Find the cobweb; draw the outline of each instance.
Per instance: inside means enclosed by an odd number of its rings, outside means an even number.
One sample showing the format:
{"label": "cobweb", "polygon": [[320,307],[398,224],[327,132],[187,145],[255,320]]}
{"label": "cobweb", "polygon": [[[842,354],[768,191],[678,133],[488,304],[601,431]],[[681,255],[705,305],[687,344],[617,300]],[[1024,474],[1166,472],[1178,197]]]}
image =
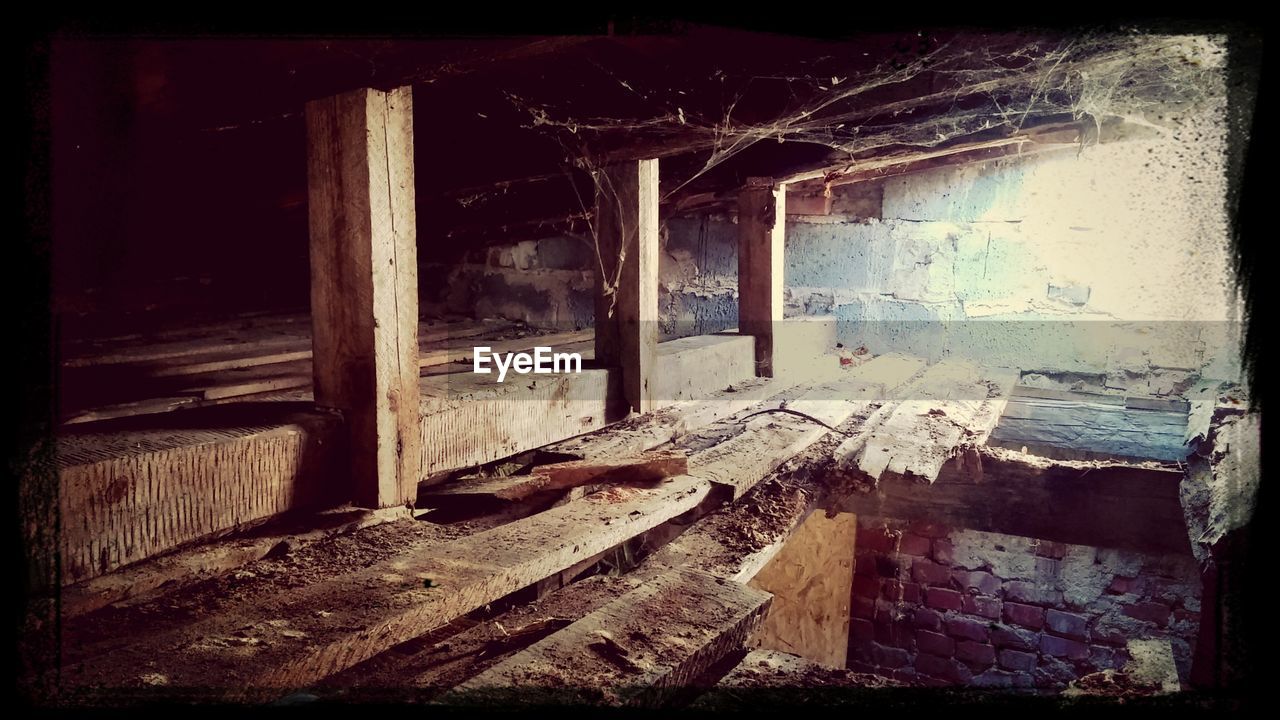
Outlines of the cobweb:
{"label": "cobweb", "polygon": [[[1007,38],[959,38],[904,62],[896,58],[868,70],[782,76],[733,78],[720,71],[711,78],[735,87],[724,106],[711,115],[685,107],[686,92],[640,88],[638,81],[605,73],[652,108],[649,117],[579,117],[510,93],[507,98],[530,118],[530,126],[559,140],[571,160],[564,172],[587,172],[595,185],[596,197],[578,197],[604,281],[604,293],[613,298],[625,256],[604,258],[592,212],[595,202],[618,202],[594,150],[602,139],[620,136],[665,139],[704,158],[686,177],[664,178],[664,201],[672,200],[695,180],[760,142],[804,142],[829,148],[830,167],[852,169],[861,160],[905,148],[921,151],[962,142],[967,138],[1015,134],[1042,121],[1066,118],[1100,130],[1103,119],[1114,118],[1166,131],[1177,127],[1181,115],[1221,103],[1220,81],[1226,57],[1220,41],[1204,36],[1149,35],[1135,32],[1009,42]],[[783,111],[765,121],[749,121],[736,112],[755,93],[778,93],[781,82],[790,101]],[[625,237],[637,230],[633,227],[616,228]],[[620,206],[611,217],[627,218]]]}

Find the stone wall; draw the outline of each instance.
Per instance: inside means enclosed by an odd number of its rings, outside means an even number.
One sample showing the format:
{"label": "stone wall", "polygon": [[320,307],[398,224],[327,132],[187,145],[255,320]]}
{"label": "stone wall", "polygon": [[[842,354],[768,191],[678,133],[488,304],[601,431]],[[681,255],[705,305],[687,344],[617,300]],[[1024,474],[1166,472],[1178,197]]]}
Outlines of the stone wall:
{"label": "stone wall", "polygon": [[1128,640],[1169,639],[1181,678],[1188,676],[1199,620],[1200,579],[1191,555],[1150,556],[1134,552],[1048,542],[1014,536],[859,516],[851,613],[849,664],[852,669],[930,684],[1059,690],[1081,675],[1126,664]]}
{"label": "stone wall", "polygon": [[[1087,390],[1159,395],[1183,393],[1199,377],[1238,380],[1238,320],[1223,199],[1223,165],[1211,117],[1164,136],[938,169],[834,188],[829,216],[788,215],[784,278],[787,316],[824,315],[836,317],[840,341],[849,348],[865,346],[873,353],[906,351],[935,361],[953,355],[1016,368]],[[452,311],[522,320],[540,325],[590,327],[593,251],[585,238],[556,237],[493,248],[460,266],[438,269],[434,280],[423,280],[423,292]],[[668,217],[662,230],[659,298],[663,340],[720,331],[737,325],[737,227],[731,214]]]}

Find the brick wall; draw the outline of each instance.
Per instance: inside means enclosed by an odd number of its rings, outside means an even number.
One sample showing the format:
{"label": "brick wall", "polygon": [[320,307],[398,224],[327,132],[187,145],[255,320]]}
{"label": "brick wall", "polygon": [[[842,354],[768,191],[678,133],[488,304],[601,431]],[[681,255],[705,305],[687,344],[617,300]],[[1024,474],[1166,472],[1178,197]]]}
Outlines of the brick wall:
{"label": "brick wall", "polygon": [[1166,556],[1047,542],[1027,538],[860,516],[857,537],[848,665],[855,670],[935,685],[972,685],[986,687],[1060,689],[1076,677],[1102,669],[1122,667],[1127,660],[1126,644],[1129,639],[1169,638],[1181,676],[1187,678],[1199,619],[1199,574],[1192,556]]}

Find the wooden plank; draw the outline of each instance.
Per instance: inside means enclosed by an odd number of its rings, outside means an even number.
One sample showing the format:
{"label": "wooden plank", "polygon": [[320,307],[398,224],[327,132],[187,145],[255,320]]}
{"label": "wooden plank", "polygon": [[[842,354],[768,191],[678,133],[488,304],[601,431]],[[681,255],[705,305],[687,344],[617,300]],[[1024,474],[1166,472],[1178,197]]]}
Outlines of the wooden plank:
{"label": "wooden plank", "polygon": [[[690,456],[690,474],[730,487],[738,498],[785,460],[799,453],[829,432],[828,426],[837,426],[859,412],[871,412],[873,403],[884,399],[889,392],[924,367],[924,361],[916,358],[895,355],[876,358],[854,369],[841,372],[839,379],[811,388],[784,408],[791,412],[758,416],[749,420],[740,434],[705,451]],[[803,413],[818,421],[796,417],[793,412]]]}
{"label": "wooden plank", "polygon": [[647,415],[627,419],[608,428],[547,446],[543,450],[552,455],[574,456],[584,459],[601,458],[640,453],[679,438],[686,434],[738,413],[782,392],[796,384],[792,378],[784,376],[779,378],[748,380],[716,393],[703,400],[678,403]]}
{"label": "wooden plank", "polygon": [[1125,406],[1103,405],[1024,398],[1011,398],[1001,416],[1002,420],[1006,418],[1018,418],[1053,425],[1080,425],[1124,431],[1146,430],[1181,435],[1185,434],[1187,423],[1187,413],[1140,409],[1131,409]]}
{"label": "wooden plank", "polygon": [[107,405],[91,409],[71,411],[62,422],[62,425],[71,425],[106,420],[168,412],[176,409],[198,405],[201,399],[198,394],[188,394]]}
{"label": "wooden plank", "polygon": [[350,433],[354,501],[365,506],[384,507],[406,503],[414,497],[421,467],[418,372],[418,302],[413,154],[412,89],[406,86],[386,93],[365,88],[306,105],[315,401],[320,406],[343,410]]}
{"label": "wooden plank", "polygon": [[654,451],[645,455],[605,460],[581,460],[537,466],[527,475],[515,475],[491,479],[470,480],[465,478],[454,484],[434,489],[428,496],[438,498],[493,498],[512,501],[526,498],[536,493],[568,489],[590,484],[629,483],[653,482],[676,475],[684,474],[687,470],[687,458],[684,451]]}
{"label": "wooden plank", "polygon": [[826,513],[811,513],[772,560],[750,581],[749,585],[773,594],[774,600],[764,621],[753,639],[754,646],[794,653],[827,667],[844,668],[849,640],[850,608],[857,517],[850,513],[839,513],[830,518]]}
{"label": "wooden plank", "polygon": [[742,333],[755,337],[757,375],[771,377],[774,373],[773,361],[775,325],[783,320],[785,211],[786,199],[785,186],[770,185],[749,185],[740,191],[738,211],[738,268],[739,328]]}
{"label": "wooden plank", "polygon": [[1010,391],[1018,376],[1017,370],[985,369],[965,361],[947,360],[930,367],[922,378],[909,391],[910,397],[902,402],[893,413],[845,462],[875,480],[887,472],[902,476],[909,474],[929,482],[935,480],[944,463],[965,447],[980,445],[985,442],[1003,410]]}
{"label": "wooden plank", "polygon": [[1184,553],[1189,545],[1178,492],[1183,473],[1178,467],[1154,463],[1054,460],[985,445],[946,463],[932,485],[894,475],[885,475],[872,493],[852,493],[832,501],[829,508],[867,516],[925,521],[982,531],[1038,538],[1048,541],[1160,553]]}
{"label": "wooden plank", "polygon": [[625,541],[697,506],[708,495],[708,483],[682,475],[653,488],[619,488],[434,547],[426,558],[414,552],[391,557],[368,568],[307,587],[280,604],[236,606],[173,631],[140,637],[123,647],[113,647],[108,654],[88,659],[78,670],[77,683],[121,687],[144,663],[169,679],[172,687],[205,688],[241,696],[262,688],[282,690],[305,687],[451,621]]}
{"label": "wooden plank", "polygon": [[84,369],[108,366],[134,365],[167,361],[181,361],[219,352],[243,352],[247,355],[264,351],[271,352],[300,349],[308,344],[308,334],[303,328],[287,332],[255,331],[228,331],[197,339],[139,344],[133,343],[103,348],[100,352],[67,359],[62,362],[62,367],[69,369]]}
{"label": "wooden plank", "polygon": [[562,346],[593,340],[594,333],[590,330],[558,333],[493,342],[473,341],[449,347],[424,351],[419,356],[418,365],[423,368],[455,363],[469,363],[473,362],[474,348],[478,346],[488,346],[491,353],[527,352],[538,346],[551,347],[558,352],[563,352]]}
{"label": "wooden plank", "polygon": [[308,342],[305,347],[290,347],[273,352],[255,352],[247,355],[247,347],[244,351],[207,353],[183,358],[181,362],[157,366],[147,373],[152,377],[168,377],[206,373],[311,360],[312,353]]}
{"label": "wooden plank", "polygon": [[[541,699],[530,691],[567,687],[608,704],[657,706],[679,689],[686,687],[718,661],[740,647],[768,609],[769,594],[693,570],[672,570],[660,575],[464,683],[442,699],[448,703],[509,702],[518,692],[527,702]],[[563,702],[564,696],[540,698],[546,701]]]}
{"label": "wooden plank", "polygon": [[656,368],[658,336],[659,182],[657,159],[626,162],[604,168],[598,173],[595,228],[598,253],[596,307],[596,359],[607,366],[619,366],[622,370],[622,395],[631,410],[644,414],[653,411],[655,387],[651,380]]}
{"label": "wooden plank", "polygon": [[1068,455],[1073,451],[1089,452],[1089,457],[1120,457],[1174,461],[1185,459],[1188,452],[1181,432],[1134,427],[1124,430],[1081,423],[1069,425],[1045,423],[1041,421],[1005,417],[990,438],[990,444],[1008,448],[1028,447],[1042,453],[1054,448]]}
{"label": "wooden plank", "polygon": [[284,541],[294,550],[316,542],[386,522],[411,517],[408,508],[398,507],[380,510],[360,510],[306,515],[307,529],[299,532],[276,531],[264,534],[259,527],[246,535],[201,544],[174,552],[63,588],[60,600],[63,619],[90,612],[114,603],[135,602],[149,598],[159,590],[166,592],[233,570],[265,557]]}
{"label": "wooden plank", "polygon": [[1037,398],[1051,400],[1061,400],[1121,406],[1125,404],[1124,396],[1107,394],[1034,387],[1022,385],[1015,385],[1010,394],[1010,398]]}
{"label": "wooden plank", "polygon": [[479,465],[602,428],[617,416],[610,407],[610,396],[617,397],[617,369],[588,369],[579,374],[541,375],[519,382],[495,383],[486,376],[466,373],[423,378],[421,434],[423,447],[421,477],[429,479],[447,471]]}
{"label": "wooden plank", "polygon": [[340,431],[335,419],[325,414],[297,414],[257,425],[235,425],[231,419],[216,423],[204,409],[183,412],[190,424],[169,429],[78,430],[59,437],[57,453],[61,526],[62,577],[64,584],[84,580],[208,536],[291,510],[322,507],[331,502],[325,484],[332,481],[329,468],[342,460],[334,435]]}

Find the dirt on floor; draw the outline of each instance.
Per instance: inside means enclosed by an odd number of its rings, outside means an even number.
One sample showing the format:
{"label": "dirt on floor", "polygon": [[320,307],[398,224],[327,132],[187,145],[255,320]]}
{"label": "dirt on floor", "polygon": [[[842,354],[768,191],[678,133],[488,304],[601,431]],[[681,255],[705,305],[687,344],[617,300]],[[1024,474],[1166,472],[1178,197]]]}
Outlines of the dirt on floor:
{"label": "dirt on floor", "polygon": [[446,525],[405,519],[362,529],[292,550],[286,543],[261,559],[229,572],[189,584],[144,600],[118,603],[65,621],[63,631],[66,663],[72,664],[109,650],[110,646],[130,640],[139,633],[156,634],[188,624],[203,617],[238,606],[270,609],[287,601],[295,591],[344,574],[360,570],[394,555],[432,546],[487,529],[488,523],[483,519]]}

